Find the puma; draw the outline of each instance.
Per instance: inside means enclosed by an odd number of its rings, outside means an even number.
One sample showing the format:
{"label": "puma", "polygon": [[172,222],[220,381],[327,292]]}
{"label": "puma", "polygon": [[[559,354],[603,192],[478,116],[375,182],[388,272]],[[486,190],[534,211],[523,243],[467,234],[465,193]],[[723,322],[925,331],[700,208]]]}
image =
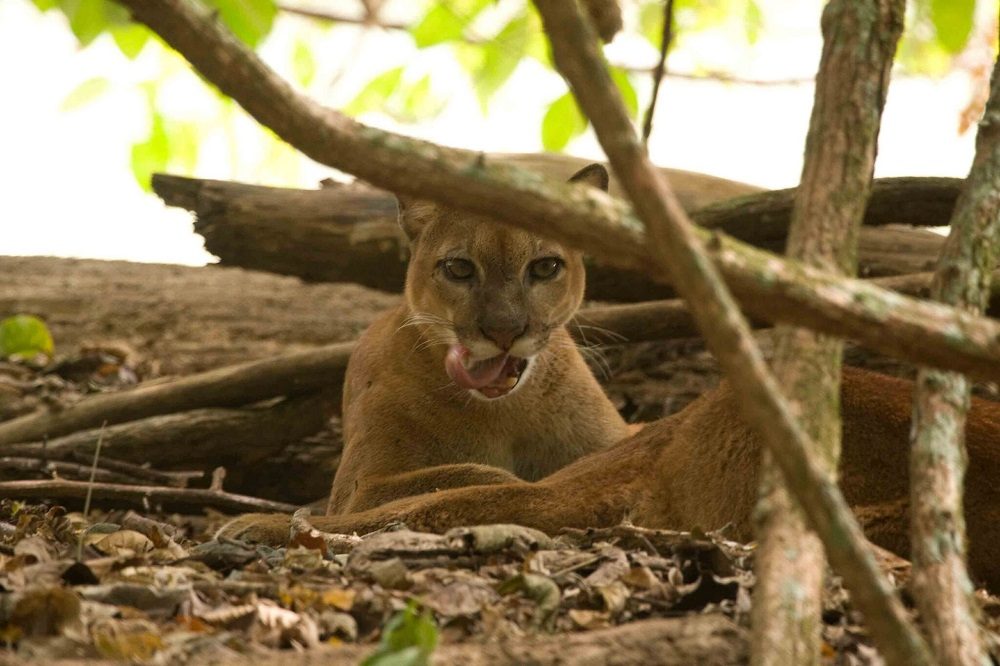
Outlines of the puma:
{"label": "puma", "polygon": [[[373,324],[360,341],[347,370],[343,410],[345,449],[332,489],[326,516],[311,518],[315,527],[329,532],[366,533],[400,520],[413,529],[438,531],[469,524],[516,523],[555,533],[564,527],[605,527],[627,520],[652,528],[713,530],[727,525],[736,539],[751,539],[762,443],[739,416],[738,398],[726,381],[675,415],[658,420],[632,435],[585,365],[564,327],[582,300],[584,277],[580,254],[549,241],[419,201],[402,199],[400,220],[414,245],[403,304]],[[840,466],[840,486],[872,542],[905,556],[908,551],[908,459],[912,382],[845,367],[842,382],[843,451]],[[1000,404],[973,398],[965,431],[969,458],[965,501],[972,573],[978,582],[1000,589],[1000,483]],[[233,520],[220,531],[221,536],[277,544],[288,541],[289,516],[252,513]],[[607,172],[592,164],[570,180],[607,188]]]}

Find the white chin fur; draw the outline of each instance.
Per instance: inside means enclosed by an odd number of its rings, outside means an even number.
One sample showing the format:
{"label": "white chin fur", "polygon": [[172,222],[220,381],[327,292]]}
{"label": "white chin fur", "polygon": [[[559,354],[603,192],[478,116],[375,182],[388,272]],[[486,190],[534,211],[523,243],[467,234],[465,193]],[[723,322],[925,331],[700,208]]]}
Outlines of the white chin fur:
{"label": "white chin fur", "polygon": [[479,390],[473,389],[468,390],[472,397],[483,402],[490,402],[501,401],[506,398],[508,398],[520,389],[527,381],[534,367],[536,358],[535,356],[526,357],[527,363],[519,378],[517,383],[511,390],[500,396],[493,398],[488,397],[482,394]]}

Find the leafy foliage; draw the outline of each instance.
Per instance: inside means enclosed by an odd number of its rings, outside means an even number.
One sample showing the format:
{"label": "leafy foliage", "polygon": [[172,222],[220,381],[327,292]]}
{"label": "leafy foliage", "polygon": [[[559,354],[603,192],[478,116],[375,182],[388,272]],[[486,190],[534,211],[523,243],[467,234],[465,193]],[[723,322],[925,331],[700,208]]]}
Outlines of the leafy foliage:
{"label": "leafy foliage", "polygon": [[[432,119],[442,112],[455,86],[454,77],[428,64],[436,54],[447,53],[466,75],[466,88],[474,92],[484,114],[521,66],[553,71],[549,48],[538,16],[529,0],[424,0],[407,30],[418,55],[372,76],[343,109],[351,115],[380,112],[399,122],[414,123]],[[41,11],[62,12],[82,48],[107,34],[125,58],[134,59],[149,49],[158,53],[161,73],[141,84],[147,93],[148,133],[131,148],[131,167],[138,183],[148,190],[150,173],[167,168],[193,169],[206,134],[232,122],[238,113],[231,101],[217,94],[218,112],[214,120],[179,120],[169,117],[157,103],[157,90],[178,62],[146,27],[131,22],[128,12],[112,0],[30,0]],[[897,60],[906,72],[940,75],[952,68],[954,56],[964,50],[975,31],[976,0],[915,0],[910,3],[906,29]],[[759,48],[767,33],[770,17],[758,0],[675,0],[675,51],[682,51],[702,38],[712,44],[721,37],[743,49]],[[220,21],[249,46],[256,49],[271,33],[279,11],[277,0],[193,0],[212,8]],[[554,96],[540,119],[540,135],[545,149],[559,152],[587,130],[588,124],[565,88],[543,91]],[[626,42],[648,44],[650,55],[660,48],[665,0],[624,0]],[[317,43],[307,32],[287,48],[288,72],[302,87],[311,88],[318,80]],[[611,72],[632,117],[639,118],[640,93],[649,94],[649,74],[615,69]],[[111,88],[106,80],[96,77],[79,84],[63,101],[62,111],[81,108]],[[277,139],[263,130],[268,145],[255,158],[289,162],[288,149],[283,152]],[[227,129],[233,164],[245,163],[231,129]]]}
{"label": "leafy foliage", "polygon": [[930,16],[934,26],[938,42],[950,53],[957,54],[963,50],[971,34],[974,22],[975,0],[930,0]]}
{"label": "leafy foliage", "polygon": [[105,77],[94,77],[83,82],[67,95],[60,106],[60,111],[65,112],[75,110],[86,105],[101,95],[110,88],[110,83]]}
{"label": "leafy foliage", "polygon": [[362,662],[362,666],[425,666],[439,639],[438,630],[429,611],[418,612],[418,605],[412,599],[405,609],[399,612],[388,621],[382,631],[382,636],[378,649],[370,656]]}
{"label": "leafy foliage", "polygon": [[46,324],[40,319],[34,316],[19,314],[0,321],[0,358],[5,358],[13,355],[32,356],[39,354],[52,355],[54,348],[52,336]]}
{"label": "leafy foliage", "polygon": [[274,0],[204,0],[207,4],[216,10],[221,21],[241,40],[253,48],[270,32],[277,13],[277,6]]}

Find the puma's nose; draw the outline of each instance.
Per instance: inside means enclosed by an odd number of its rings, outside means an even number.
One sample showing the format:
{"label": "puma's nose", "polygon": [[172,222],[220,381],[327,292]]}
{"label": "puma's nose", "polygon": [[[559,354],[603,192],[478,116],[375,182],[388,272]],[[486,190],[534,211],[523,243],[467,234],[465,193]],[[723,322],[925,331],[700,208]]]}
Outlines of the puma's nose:
{"label": "puma's nose", "polygon": [[493,342],[504,351],[509,350],[517,338],[524,334],[527,329],[527,324],[522,325],[499,327],[480,327],[480,331],[485,337]]}

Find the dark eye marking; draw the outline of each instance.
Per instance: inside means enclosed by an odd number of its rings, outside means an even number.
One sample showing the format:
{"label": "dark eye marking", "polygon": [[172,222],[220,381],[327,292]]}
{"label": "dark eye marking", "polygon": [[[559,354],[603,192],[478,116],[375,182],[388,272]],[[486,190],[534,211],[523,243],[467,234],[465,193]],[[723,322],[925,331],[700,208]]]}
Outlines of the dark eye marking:
{"label": "dark eye marking", "polygon": [[564,261],[559,257],[551,256],[553,257],[545,257],[535,260],[528,265],[528,274],[533,280],[542,281],[550,280],[556,277],[564,267]]}
{"label": "dark eye marking", "polygon": [[447,279],[457,282],[465,282],[474,278],[475,274],[475,266],[473,262],[465,259],[457,258],[449,258],[440,261],[438,265]]}

